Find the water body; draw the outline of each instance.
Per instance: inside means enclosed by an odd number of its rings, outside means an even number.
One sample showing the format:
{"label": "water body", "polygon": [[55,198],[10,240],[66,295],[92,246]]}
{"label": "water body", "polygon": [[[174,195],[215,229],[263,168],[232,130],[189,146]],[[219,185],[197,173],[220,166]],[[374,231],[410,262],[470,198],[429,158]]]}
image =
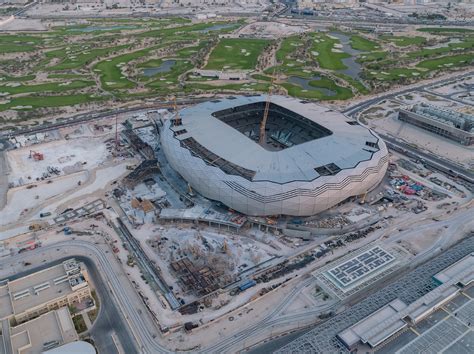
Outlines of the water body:
{"label": "water body", "polygon": [[155,75],[159,73],[169,72],[175,64],[177,62],[174,60],[164,60],[161,65],[157,67],[148,68],[144,68],[143,71],[143,75],[147,77],[150,77]]}
{"label": "water body", "polygon": [[336,92],[332,90],[326,88],[316,87],[309,84],[312,80],[313,81],[321,80],[321,77],[317,76],[312,77],[308,79],[296,76],[290,76],[287,81],[290,83],[297,85],[306,90],[311,91],[316,91],[320,92],[326,96],[335,96]]}
{"label": "water body", "polygon": [[362,66],[356,62],[357,56],[362,52],[358,50],[353,49],[350,44],[350,37],[344,34],[337,32],[329,32],[330,35],[339,39],[342,46],[341,50],[351,55],[351,57],[342,59],[343,64],[347,67],[347,69],[337,70],[337,71],[347,75],[355,79],[360,79],[359,75],[362,70]]}
{"label": "water body", "polygon": [[89,33],[87,32],[102,31],[110,31],[115,30],[130,29],[134,29],[138,28],[137,26],[129,25],[117,25],[115,26],[102,26],[104,27],[98,26],[92,26],[81,28],[73,28],[68,30],[68,31],[73,32],[84,32]]}
{"label": "water body", "polygon": [[204,29],[195,31],[196,32],[203,33],[207,33],[211,31],[217,31],[222,29],[231,28],[235,26],[235,24],[217,24],[212,26],[211,26]]}

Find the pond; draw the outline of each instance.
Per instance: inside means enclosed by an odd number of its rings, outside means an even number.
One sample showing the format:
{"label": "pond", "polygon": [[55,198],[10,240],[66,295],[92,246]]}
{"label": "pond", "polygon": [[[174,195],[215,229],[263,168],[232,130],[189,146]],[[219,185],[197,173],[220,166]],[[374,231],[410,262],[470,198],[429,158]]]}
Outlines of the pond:
{"label": "pond", "polygon": [[211,31],[215,31],[228,28],[231,28],[235,26],[235,24],[217,24],[212,26],[211,26],[204,29],[195,31],[196,32],[202,33],[206,33]]}
{"label": "pond", "polygon": [[316,76],[309,78],[304,78],[296,76],[290,76],[287,81],[290,83],[300,86],[302,89],[310,91],[316,91],[320,92],[326,96],[335,96],[336,92],[332,90],[325,88],[317,87],[310,85],[310,82],[313,81],[321,80],[321,77],[317,76]]}
{"label": "pond", "polygon": [[355,79],[359,79],[359,75],[362,70],[362,66],[356,62],[357,56],[362,52],[358,50],[353,49],[350,44],[350,36],[337,32],[329,32],[330,35],[339,39],[342,46],[342,50],[347,53],[351,55],[351,57],[342,59],[343,64],[347,67],[346,69],[338,70],[337,71],[347,75]]}
{"label": "pond", "polygon": [[147,77],[150,77],[155,75],[159,73],[169,72],[175,64],[177,62],[174,60],[164,60],[161,65],[157,67],[148,68],[144,68],[143,71],[143,75]]}

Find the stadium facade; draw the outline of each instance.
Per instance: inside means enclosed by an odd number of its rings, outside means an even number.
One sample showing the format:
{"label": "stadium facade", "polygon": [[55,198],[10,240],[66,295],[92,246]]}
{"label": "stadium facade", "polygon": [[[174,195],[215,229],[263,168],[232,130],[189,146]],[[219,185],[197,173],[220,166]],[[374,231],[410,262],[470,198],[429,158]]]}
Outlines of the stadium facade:
{"label": "stadium facade", "polygon": [[352,196],[363,194],[377,186],[384,176],[388,165],[388,151],[382,140],[370,130],[359,125],[342,114],[312,103],[282,96],[273,96],[269,107],[265,142],[259,143],[259,126],[264,114],[267,97],[263,96],[241,96],[209,101],[181,110],[176,118],[164,122],[161,133],[162,147],[170,165],[197,191],[207,198],[221,202],[231,208],[245,214],[254,216],[277,215],[307,216],[316,214],[329,208]]}

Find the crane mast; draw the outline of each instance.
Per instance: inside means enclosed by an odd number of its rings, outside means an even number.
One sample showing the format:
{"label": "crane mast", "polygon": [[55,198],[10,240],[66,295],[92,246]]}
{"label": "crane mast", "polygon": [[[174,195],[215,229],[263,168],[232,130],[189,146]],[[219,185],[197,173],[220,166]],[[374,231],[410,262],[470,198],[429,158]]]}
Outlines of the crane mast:
{"label": "crane mast", "polygon": [[176,98],[176,96],[173,96],[173,107],[176,113],[174,123],[175,126],[181,125],[181,119],[178,108]]}
{"label": "crane mast", "polygon": [[273,82],[274,84],[274,74],[273,74],[271,82],[269,89],[269,91],[265,105],[265,107],[262,121],[261,122],[260,127],[259,142],[260,144],[264,144],[266,140],[266,132],[265,132],[269,111],[271,101]]}

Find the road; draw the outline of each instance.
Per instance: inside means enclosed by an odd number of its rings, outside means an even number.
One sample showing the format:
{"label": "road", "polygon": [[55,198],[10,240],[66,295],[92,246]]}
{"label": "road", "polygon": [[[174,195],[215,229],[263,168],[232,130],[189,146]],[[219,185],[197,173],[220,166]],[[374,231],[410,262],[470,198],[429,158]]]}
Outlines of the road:
{"label": "road", "polygon": [[[103,331],[111,328],[116,331],[126,353],[167,353],[171,352],[158,343],[156,326],[148,313],[142,305],[140,299],[118,264],[112,265],[105,251],[93,243],[82,240],[70,240],[66,242],[59,242],[53,245],[42,247],[38,249],[0,260],[0,268],[10,267],[14,273],[16,267],[12,267],[12,262],[20,262],[19,269],[23,260],[44,254],[48,254],[45,263],[54,264],[55,260],[54,253],[59,251],[62,258],[67,254],[67,258],[74,257],[80,260],[84,260],[87,266],[91,266],[91,273],[94,283],[101,295],[103,304],[114,304],[109,310],[104,310],[104,322],[98,322],[97,329]],[[110,338],[104,342],[104,346],[110,345]],[[103,353],[110,353],[107,348]]]}
{"label": "road", "polygon": [[[117,333],[121,339],[122,346],[127,353],[137,353],[133,340],[115,304],[107,299],[110,299],[109,291],[96,265],[92,259],[78,254],[75,258],[85,264],[89,274],[94,284],[94,287],[99,298],[100,308],[98,316],[92,328],[91,336],[100,353],[104,353],[119,354],[111,336],[113,333]],[[59,264],[65,260],[73,256],[68,256],[50,262],[44,263],[40,266],[21,272],[16,273],[12,276],[7,279],[14,280],[42,270],[49,267]],[[42,248],[34,252],[27,254],[23,254],[24,256],[33,257],[36,252],[39,256],[40,252],[44,252],[47,248]],[[13,258],[9,258],[4,262],[0,262],[2,269],[8,263],[12,263]],[[21,256],[18,260],[25,258]]]}
{"label": "road", "polygon": [[[0,210],[2,210],[6,204],[7,200],[8,182],[7,167],[6,155],[4,151],[1,151],[1,146],[0,147]],[[0,145],[3,145],[2,144],[0,141]]]}
{"label": "road", "polygon": [[12,349],[11,342],[10,329],[9,322],[6,318],[5,320],[2,320],[2,340],[4,348],[4,353],[7,354],[13,354]]}
{"label": "road", "polygon": [[[146,105],[139,107],[116,109],[98,113],[81,113],[55,123],[51,123],[47,121],[44,123],[31,128],[24,128],[16,130],[12,132],[4,133],[6,132],[0,133],[0,140],[5,139],[11,136],[16,136],[24,134],[29,134],[36,133],[83,123],[90,121],[106,118],[120,114],[141,111],[159,109],[168,108],[174,105],[174,102],[166,101],[162,101],[161,103]],[[212,97],[208,97],[204,98],[198,98],[182,100],[177,100],[176,104],[179,106],[184,105],[194,104],[212,99]]]}
{"label": "road", "polygon": [[[461,178],[466,181],[472,184],[474,183],[474,173],[451,161],[448,161],[428,152],[422,151],[409,144],[391,136],[379,134],[389,147],[398,151],[410,157],[423,159],[425,164],[431,167],[457,178]],[[433,82],[417,85],[413,85],[406,89],[378,96],[350,107],[342,112],[349,116],[354,116],[358,118],[359,113],[367,108],[384,100],[392,99],[396,96],[411,93],[409,92],[424,90],[428,87],[450,82],[474,75],[474,70],[463,74],[446,78]],[[359,124],[363,125],[360,120],[358,119]]]}
{"label": "road", "polygon": [[474,173],[469,171],[455,163],[438,157],[435,155],[417,149],[412,146],[397,139],[386,135],[378,134],[385,142],[388,146],[388,147],[400,152],[410,157],[423,160],[423,163],[452,176],[458,178],[460,178],[470,183],[474,183]]}
{"label": "road", "polygon": [[409,93],[416,90],[416,91],[423,90],[428,87],[435,85],[446,83],[457,80],[474,75],[474,70],[459,75],[451,76],[450,77],[435,81],[432,81],[428,83],[414,84],[405,89],[399,90],[384,94],[378,96],[356,104],[342,111],[345,115],[353,116],[365,109],[375,104],[384,100],[391,99],[397,96]]}

